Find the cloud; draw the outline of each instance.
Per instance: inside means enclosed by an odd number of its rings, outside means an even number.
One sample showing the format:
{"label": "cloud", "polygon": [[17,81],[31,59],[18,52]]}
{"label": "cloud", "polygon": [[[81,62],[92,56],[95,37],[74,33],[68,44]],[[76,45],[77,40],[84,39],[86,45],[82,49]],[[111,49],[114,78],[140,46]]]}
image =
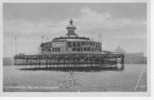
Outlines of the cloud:
{"label": "cloud", "polygon": [[81,16],[78,16],[80,17],[76,19],[79,24],[80,28],[82,28],[82,30],[86,30],[93,29],[100,27],[100,26],[103,27],[105,26],[105,22],[110,19],[111,19],[111,14],[106,12],[102,13],[99,13],[89,8],[82,8],[80,12],[81,12]]}
{"label": "cloud", "polygon": [[103,13],[96,11],[87,7],[80,9],[81,14],[82,15],[75,19],[77,22],[79,27],[79,32],[83,33],[82,34],[82,35],[91,37],[97,40],[101,40],[102,38],[100,37],[101,35],[107,38],[109,37],[112,38],[119,38],[123,37],[128,38],[126,37],[130,38],[132,37],[133,39],[133,34],[136,38],[139,37],[144,37],[146,34],[146,21],[141,19],[122,18],[114,18],[111,13],[107,12],[103,12]]}
{"label": "cloud", "polygon": [[[141,19],[123,18],[114,18],[111,13],[107,12],[99,12],[88,7],[83,7],[85,8],[80,9],[80,16],[73,18],[75,21],[74,23],[77,27],[77,32],[78,34],[83,36],[87,36],[96,40],[98,40],[102,41],[102,39],[107,48],[105,49],[112,48],[118,46],[120,40],[121,43],[123,39],[127,40],[133,38],[145,39],[146,35],[146,21]],[[44,35],[50,40],[55,37],[60,36],[64,36],[66,32],[65,28],[68,24],[69,19],[72,16],[68,16],[69,18],[64,20],[58,21],[50,19],[43,19],[36,21],[31,21],[23,19],[16,19],[4,20],[4,36],[5,40],[4,41],[5,45],[7,45],[12,42],[6,42],[9,40],[6,38],[11,38],[14,35],[18,36],[21,38],[18,42],[19,48],[18,52],[19,51],[25,52],[29,50],[30,51],[35,51],[35,53],[38,46],[39,48],[39,44],[41,40],[41,36]],[[145,47],[144,47],[140,49],[147,48]],[[111,41],[112,39],[116,41]],[[9,45],[8,47],[4,48],[8,49]],[[123,45],[127,45],[125,44],[120,44]],[[33,44],[33,46],[31,45],[29,44]],[[107,44],[111,44],[110,46]],[[24,45],[21,44],[24,43]],[[27,49],[22,49],[25,48]]]}
{"label": "cloud", "polygon": [[[96,31],[96,32],[100,30],[105,31],[107,30],[108,31],[120,29],[128,27],[128,28],[131,27],[135,29],[136,28],[140,27],[145,26],[145,21],[138,19],[119,18],[113,18],[111,14],[109,12],[105,12],[101,13],[92,9],[85,7],[80,10],[80,14],[81,14],[79,17],[73,18],[75,21],[75,25],[76,23],[79,28],[77,29],[82,32],[91,32]],[[68,23],[68,19],[67,19],[60,21],[55,21],[51,19],[44,19],[36,21],[30,21],[22,19],[17,19],[13,20],[5,20],[4,23],[4,31],[6,32],[10,32],[18,34],[23,34],[21,33],[33,35],[31,34],[38,35],[46,35],[49,33],[50,33],[55,36],[56,36],[58,32],[59,35],[64,35],[64,33],[66,33],[65,27],[66,27]]]}
{"label": "cloud", "polygon": [[110,29],[117,29],[127,26],[131,25],[136,26],[145,24],[146,23],[142,20],[125,18],[113,18],[111,14],[109,12],[105,12],[101,13],[93,10],[89,8],[85,8],[81,9],[81,16],[76,20],[79,21],[81,27],[82,25],[85,29],[85,26],[89,25],[88,26],[86,29],[102,28],[105,29],[103,28]]}

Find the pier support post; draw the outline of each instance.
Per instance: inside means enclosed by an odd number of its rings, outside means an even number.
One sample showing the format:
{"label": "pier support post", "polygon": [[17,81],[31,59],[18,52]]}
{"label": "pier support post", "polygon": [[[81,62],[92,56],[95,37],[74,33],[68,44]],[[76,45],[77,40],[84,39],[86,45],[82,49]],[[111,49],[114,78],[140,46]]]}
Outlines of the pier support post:
{"label": "pier support post", "polygon": [[122,55],[122,61],[121,59],[122,69],[121,70],[125,69],[124,68],[124,55]]}

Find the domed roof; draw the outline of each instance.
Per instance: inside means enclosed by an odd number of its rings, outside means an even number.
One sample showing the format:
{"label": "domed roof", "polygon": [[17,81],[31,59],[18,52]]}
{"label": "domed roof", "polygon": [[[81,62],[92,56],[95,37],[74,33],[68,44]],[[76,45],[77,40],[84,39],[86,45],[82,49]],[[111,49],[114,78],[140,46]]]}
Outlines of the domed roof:
{"label": "domed roof", "polygon": [[66,27],[67,31],[66,36],[60,37],[56,37],[51,41],[43,43],[41,44],[50,44],[52,42],[57,42],[70,41],[90,41],[90,38],[86,37],[82,37],[78,36],[75,32],[76,27],[73,25],[73,21],[72,18],[69,22],[69,25]]}
{"label": "domed roof", "polygon": [[79,37],[75,32],[76,28],[73,24],[73,20],[72,19],[69,21],[69,25],[65,28],[67,29],[67,33],[65,37],[57,37],[52,40],[52,41],[56,42],[54,41],[74,41],[72,40],[77,41],[79,41],[77,40],[82,41],[87,41],[91,40],[87,37]]}

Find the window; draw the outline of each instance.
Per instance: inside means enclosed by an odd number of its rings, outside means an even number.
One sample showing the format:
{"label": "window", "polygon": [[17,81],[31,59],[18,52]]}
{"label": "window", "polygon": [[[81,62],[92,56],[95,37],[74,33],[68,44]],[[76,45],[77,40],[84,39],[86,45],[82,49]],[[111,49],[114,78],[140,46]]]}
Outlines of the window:
{"label": "window", "polygon": [[89,48],[88,46],[87,51],[90,51],[90,47]]}
{"label": "window", "polygon": [[88,50],[86,49],[88,48],[84,48],[84,51]]}
{"label": "window", "polygon": [[73,47],[77,46],[76,45],[75,41],[74,43],[73,41]]}
{"label": "window", "polygon": [[79,47],[80,46],[80,42],[77,42],[77,46]]}
{"label": "window", "polygon": [[90,42],[91,47],[93,44],[93,42]]}
{"label": "window", "polygon": [[72,51],[76,51],[76,48],[73,48]]}
{"label": "window", "polygon": [[80,48],[77,48],[77,51],[80,51]]}
{"label": "window", "polygon": [[55,52],[60,52],[60,48],[52,48],[52,51]]}
{"label": "window", "polygon": [[82,45],[85,45],[85,42],[81,42]]}
{"label": "window", "polygon": [[60,52],[60,48],[56,48],[58,49],[55,51]]}
{"label": "window", "polygon": [[80,48],[80,51],[83,51],[83,48]]}
{"label": "window", "polygon": [[72,47],[72,43],[70,42],[68,42],[68,47]]}

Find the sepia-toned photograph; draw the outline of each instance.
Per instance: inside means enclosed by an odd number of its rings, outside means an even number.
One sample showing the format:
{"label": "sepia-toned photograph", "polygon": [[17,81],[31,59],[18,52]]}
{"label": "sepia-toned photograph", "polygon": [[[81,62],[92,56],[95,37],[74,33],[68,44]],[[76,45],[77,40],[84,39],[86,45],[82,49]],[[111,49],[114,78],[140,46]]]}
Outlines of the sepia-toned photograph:
{"label": "sepia-toned photograph", "polygon": [[76,93],[79,92],[83,93],[88,92],[99,92],[103,93],[110,92],[131,92],[136,93],[141,92],[146,93],[148,89],[148,34],[147,27],[148,23],[147,6],[147,2],[135,2],[123,3],[113,2],[109,3],[105,2],[88,3],[56,3],[52,2],[46,3],[3,3],[2,7],[3,9],[3,70],[2,91],[5,92],[60,92],[72,92]]}

